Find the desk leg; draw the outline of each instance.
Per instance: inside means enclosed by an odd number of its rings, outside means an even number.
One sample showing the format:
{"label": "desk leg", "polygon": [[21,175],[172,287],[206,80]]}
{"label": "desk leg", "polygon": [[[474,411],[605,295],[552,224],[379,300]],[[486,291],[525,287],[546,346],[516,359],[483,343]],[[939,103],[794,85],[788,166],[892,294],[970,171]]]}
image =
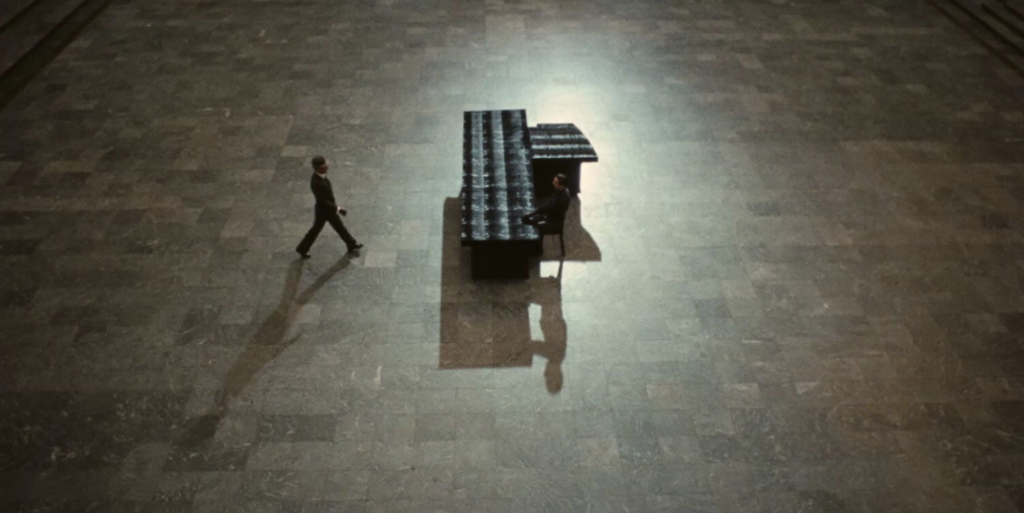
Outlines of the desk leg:
{"label": "desk leg", "polygon": [[581,167],[578,161],[573,165],[567,166],[565,171],[568,181],[568,187],[572,196],[577,196],[580,192],[580,185],[581,175],[580,171]]}
{"label": "desk leg", "polygon": [[552,178],[559,172],[558,167],[549,161],[541,160],[533,160],[534,186],[534,193],[537,198],[547,198],[553,193]]}
{"label": "desk leg", "polygon": [[529,267],[530,253],[535,247],[532,243],[528,242],[521,245],[514,245],[494,247],[478,246],[472,248],[472,279],[527,279],[529,275]]}

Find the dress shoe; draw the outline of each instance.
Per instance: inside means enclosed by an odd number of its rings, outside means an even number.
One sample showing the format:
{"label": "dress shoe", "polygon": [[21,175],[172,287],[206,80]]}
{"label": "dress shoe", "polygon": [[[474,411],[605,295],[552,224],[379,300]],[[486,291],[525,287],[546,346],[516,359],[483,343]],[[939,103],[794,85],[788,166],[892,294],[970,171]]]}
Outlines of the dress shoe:
{"label": "dress shoe", "polygon": [[364,247],[364,245],[360,243],[357,243],[353,245],[348,247],[348,251],[351,252],[358,250]]}

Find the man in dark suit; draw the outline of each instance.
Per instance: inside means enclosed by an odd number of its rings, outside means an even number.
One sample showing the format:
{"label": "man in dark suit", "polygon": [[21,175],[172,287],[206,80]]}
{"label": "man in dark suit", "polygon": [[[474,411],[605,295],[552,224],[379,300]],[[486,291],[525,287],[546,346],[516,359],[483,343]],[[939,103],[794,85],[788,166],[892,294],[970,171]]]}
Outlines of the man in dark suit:
{"label": "man in dark suit", "polygon": [[557,230],[563,225],[566,213],[570,205],[570,195],[565,185],[567,177],[563,174],[557,174],[553,179],[553,184],[554,190],[552,196],[545,205],[522,217],[523,223],[537,226],[542,232],[546,233],[551,230]]}
{"label": "man in dark suit", "polygon": [[339,215],[343,216],[347,214],[346,210],[337,205],[331,184],[326,175],[329,168],[323,156],[314,156],[311,162],[315,172],[311,178],[311,189],[316,200],[316,204],[314,208],[315,219],[313,225],[295,250],[304,258],[310,258],[309,250],[326,223],[330,224],[346,244],[350,253],[364,247],[352,237],[343,224]]}

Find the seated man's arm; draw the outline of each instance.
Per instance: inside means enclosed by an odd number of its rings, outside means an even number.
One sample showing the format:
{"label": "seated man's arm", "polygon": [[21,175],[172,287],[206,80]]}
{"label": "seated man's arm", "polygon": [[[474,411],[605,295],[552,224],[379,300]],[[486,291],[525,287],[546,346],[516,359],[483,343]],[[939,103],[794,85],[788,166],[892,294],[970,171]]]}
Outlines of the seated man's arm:
{"label": "seated man's arm", "polygon": [[558,213],[568,207],[568,201],[562,201],[564,197],[560,194],[556,194],[554,197],[546,201],[545,204],[536,210],[530,215],[542,215],[549,216]]}
{"label": "seated man's arm", "polygon": [[546,201],[545,204],[533,211],[523,217],[524,221],[528,218],[532,218],[540,216],[548,217],[557,216],[562,216],[569,206],[570,202],[568,193],[558,193],[552,198]]}
{"label": "seated man's arm", "polygon": [[551,212],[553,212],[553,205],[550,201],[533,211],[530,215],[532,216],[536,216],[540,215],[545,216],[550,215]]}

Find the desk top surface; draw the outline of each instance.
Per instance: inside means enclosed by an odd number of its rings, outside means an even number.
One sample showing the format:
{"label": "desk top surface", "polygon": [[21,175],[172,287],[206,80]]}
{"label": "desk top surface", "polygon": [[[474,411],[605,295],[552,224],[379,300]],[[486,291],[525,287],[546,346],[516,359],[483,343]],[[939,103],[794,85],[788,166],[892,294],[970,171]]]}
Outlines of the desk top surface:
{"label": "desk top surface", "polygon": [[575,160],[581,162],[597,162],[598,158],[597,154],[591,143],[575,125],[570,123],[562,124],[541,124],[529,129],[531,145],[532,159],[555,160]]}
{"label": "desk top surface", "polygon": [[536,241],[541,237],[536,227],[522,223],[521,217],[534,210],[534,190],[529,135],[525,110],[507,110],[503,111],[469,111],[464,113],[464,123],[462,207],[462,243],[468,245]]}

